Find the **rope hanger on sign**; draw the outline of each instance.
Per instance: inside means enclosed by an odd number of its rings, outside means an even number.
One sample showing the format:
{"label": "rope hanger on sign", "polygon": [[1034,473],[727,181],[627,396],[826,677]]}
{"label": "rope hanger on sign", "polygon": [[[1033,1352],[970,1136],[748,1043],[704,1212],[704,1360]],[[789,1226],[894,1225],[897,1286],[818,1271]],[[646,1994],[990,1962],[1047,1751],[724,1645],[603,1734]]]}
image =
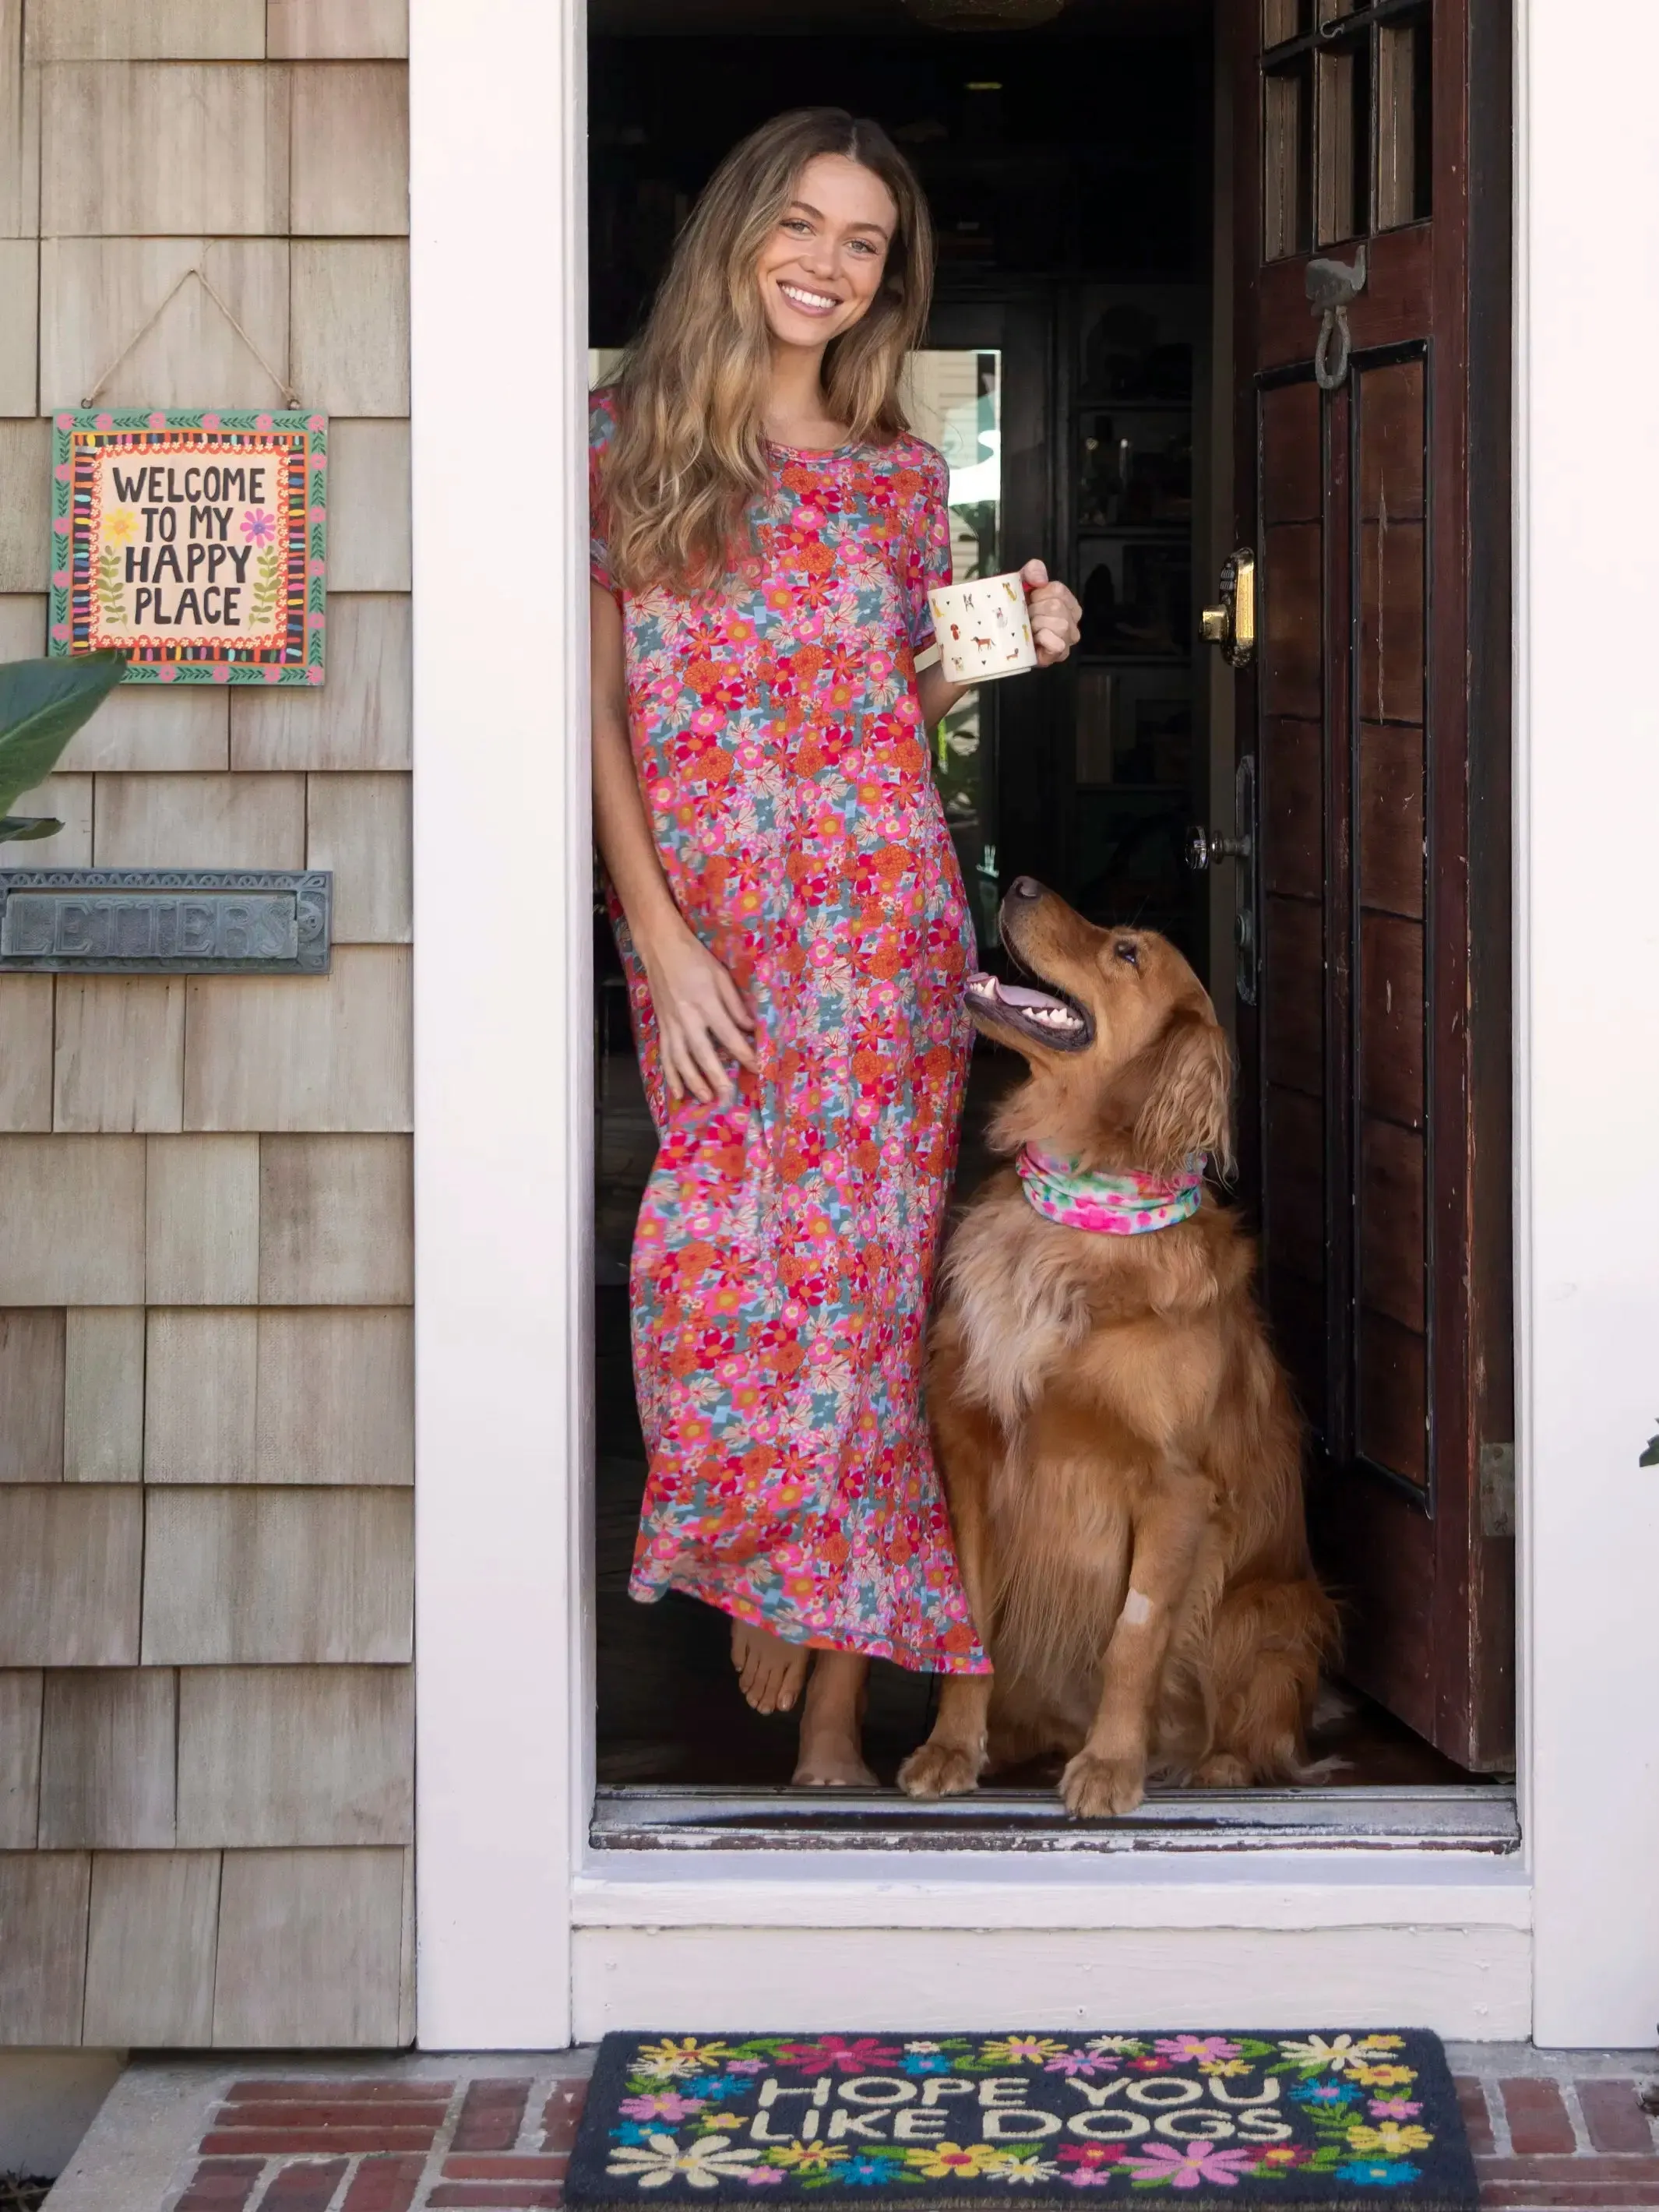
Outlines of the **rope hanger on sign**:
{"label": "rope hanger on sign", "polygon": [[157,306],[128,339],[82,401],[82,410],[88,411],[120,366],[155,325],[173,299],[191,279],[195,279],[246,348],[283,394],[284,406],[293,410],[301,404],[288,370],[279,373],[271,364],[198,262],[183,270]]}

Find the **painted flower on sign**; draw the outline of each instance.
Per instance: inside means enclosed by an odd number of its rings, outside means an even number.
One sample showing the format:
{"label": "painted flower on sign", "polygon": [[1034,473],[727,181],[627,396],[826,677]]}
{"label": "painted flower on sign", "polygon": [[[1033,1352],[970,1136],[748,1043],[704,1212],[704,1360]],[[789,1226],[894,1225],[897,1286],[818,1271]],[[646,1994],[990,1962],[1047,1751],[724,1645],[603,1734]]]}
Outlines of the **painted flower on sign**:
{"label": "painted flower on sign", "polygon": [[1427,2148],[1433,2140],[1431,2132],[1419,2126],[1385,2121],[1374,2127],[1364,2124],[1352,2125],[1348,2131],[1348,2142],[1357,2151],[1395,2158],[1411,2151]]}
{"label": "painted flower on sign", "polygon": [[276,530],[276,516],[264,509],[249,508],[241,515],[240,527],[252,545],[264,546],[273,542]]}
{"label": "painted flower on sign", "polygon": [[635,2180],[642,2190],[663,2187],[679,2175],[694,2189],[713,2191],[722,2179],[744,2176],[756,2162],[757,2154],[744,2146],[726,2145],[715,2136],[702,2138],[681,2149],[672,2136],[655,2132],[640,2147],[623,2147],[614,2153],[606,2170],[611,2177]]}
{"label": "painted flower on sign", "polygon": [[1165,2183],[1176,2189],[1196,2188],[1201,2180],[1232,2187],[1255,2165],[1256,2153],[1243,2149],[1217,2150],[1208,2142],[1194,2142],[1182,2148],[1156,2143],[1129,2155],[1124,2163],[1140,2182]]}
{"label": "painted flower on sign", "polygon": [[853,2075],[893,2067],[899,2060],[896,2048],[873,2037],[848,2038],[828,2034],[814,2041],[789,2043],[780,2047],[779,2062],[805,2073],[835,2070]]}
{"label": "painted flower on sign", "polygon": [[665,2075],[701,2072],[724,2057],[732,2046],[723,2042],[701,2042],[693,2037],[665,2039],[641,2047],[636,2061],[641,2071]]}
{"label": "painted flower on sign", "polygon": [[866,2154],[859,2154],[850,2157],[837,2171],[837,2179],[852,2185],[864,2187],[889,2185],[901,2169],[902,2161],[896,2158],[884,2158]]}
{"label": "painted flower on sign", "polygon": [[1316,2080],[1305,2083],[1291,2092],[1291,2100],[1305,2106],[1340,2108],[1357,2101],[1358,2093],[1351,2084]]}
{"label": "painted flower on sign", "polygon": [[1070,2051],[1062,2052],[1045,2063],[1043,2070],[1068,2079],[1079,2076],[1089,2077],[1116,2071],[1120,2063],[1118,2059],[1085,2051]]}
{"label": "painted flower on sign", "polygon": [[1194,2062],[1210,2060],[1223,2061],[1233,2059],[1239,2055],[1240,2046],[1237,2042],[1220,2036],[1205,2036],[1187,2033],[1170,2037],[1161,2037],[1155,2039],[1154,2049],[1171,2059]]}
{"label": "painted flower on sign", "polygon": [[135,509],[129,507],[116,507],[104,518],[102,535],[106,542],[118,545],[125,545],[133,542],[137,533],[138,516]]}
{"label": "painted flower on sign", "polygon": [[631,2118],[641,2121],[660,2119],[676,2123],[703,2109],[703,2100],[685,2097],[678,2092],[671,2090],[659,2093],[640,2093],[621,2100],[617,2108]]}
{"label": "painted flower on sign", "polygon": [[988,2162],[983,2172],[1006,2185],[1030,2185],[1059,2178],[1062,2171],[1055,2162],[1037,2157],[1024,2157],[1005,2152],[993,2163]]}
{"label": "painted flower on sign", "polygon": [[1281,2057],[1310,2072],[1344,2071],[1359,2057],[1353,2036],[1346,2033],[1329,2038],[1314,2034],[1304,2039],[1281,2039],[1279,2047]]}
{"label": "painted flower on sign", "polygon": [[803,2173],[822,2172],[845,2161],[849,2153],[843,2147],[797,2139],[788,2143],[769,2148],[767,2155],[770,2161],[782,2167]]}
{"label": "painted flower on sign", "polygon": [[907,2154],[907,2163],[930,2179],[975,2179],[996,2166],[1001,2156],[996,2146],[982,2143],[963,2147],[949,2141],[912,2148]]}
{"label": "painted flower on sign", "polygon": [[1065,2053],[1067,2046],[1053,2038],[1026,2035],[1012,2035],[989,2040],[984,2045],[982,2057],[991,2064],[1025,2064],[1040,2065]]}

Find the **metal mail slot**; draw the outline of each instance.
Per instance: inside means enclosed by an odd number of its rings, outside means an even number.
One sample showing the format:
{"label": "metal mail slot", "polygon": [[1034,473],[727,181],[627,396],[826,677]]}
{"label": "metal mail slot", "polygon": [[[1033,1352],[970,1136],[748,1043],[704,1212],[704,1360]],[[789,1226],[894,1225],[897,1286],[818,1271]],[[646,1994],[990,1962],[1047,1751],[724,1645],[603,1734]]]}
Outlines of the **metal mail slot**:
{"label": "metal mail slot", "polygon": [[0,871],[0,972],[294,974],[325,974],[330,965],[331,876],[328,872],[42,869]]}

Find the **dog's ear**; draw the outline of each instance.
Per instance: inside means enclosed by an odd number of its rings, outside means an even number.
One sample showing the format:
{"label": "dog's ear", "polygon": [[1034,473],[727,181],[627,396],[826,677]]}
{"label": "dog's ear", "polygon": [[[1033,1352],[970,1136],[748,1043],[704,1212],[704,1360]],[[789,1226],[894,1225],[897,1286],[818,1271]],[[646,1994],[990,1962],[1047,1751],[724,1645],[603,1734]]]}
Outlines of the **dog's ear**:
{"label": "dog's ear", "polygon": [[1178,1173],[1190,1154],[1206,1153],[1224,1175],[1232,1170],[1231,1060],[1224,1034],[1212,1018],[1191,1012],[1177,1014],[1148,1053],[1150,1081],[1135,1128],[1136,1148],[1149,1169]]}

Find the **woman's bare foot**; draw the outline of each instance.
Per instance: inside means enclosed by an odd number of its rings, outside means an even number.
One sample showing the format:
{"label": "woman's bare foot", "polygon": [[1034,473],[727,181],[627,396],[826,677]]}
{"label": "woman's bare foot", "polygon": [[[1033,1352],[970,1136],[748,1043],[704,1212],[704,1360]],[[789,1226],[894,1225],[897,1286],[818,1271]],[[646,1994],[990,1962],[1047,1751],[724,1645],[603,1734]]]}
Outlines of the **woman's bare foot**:
{"label": "woman's bare foot", "polygon": [[875,1776],[864,1762],[861,1751],[861,1732],[868,1662],[861,1654],[822,1651],[817,1652],[802,1711],[798,1764],[793,1779],[797,1786],[871,1788],[878,1786]]}
{"label": "woman's bare foot", "polygon": [[764,1628],[735,1619],[732,1622],[732,1655],[743,1696],[753,1709],[764,1714],[791,1710],[798,1700],[810,1655],[806,1646],[790,1643]]}

